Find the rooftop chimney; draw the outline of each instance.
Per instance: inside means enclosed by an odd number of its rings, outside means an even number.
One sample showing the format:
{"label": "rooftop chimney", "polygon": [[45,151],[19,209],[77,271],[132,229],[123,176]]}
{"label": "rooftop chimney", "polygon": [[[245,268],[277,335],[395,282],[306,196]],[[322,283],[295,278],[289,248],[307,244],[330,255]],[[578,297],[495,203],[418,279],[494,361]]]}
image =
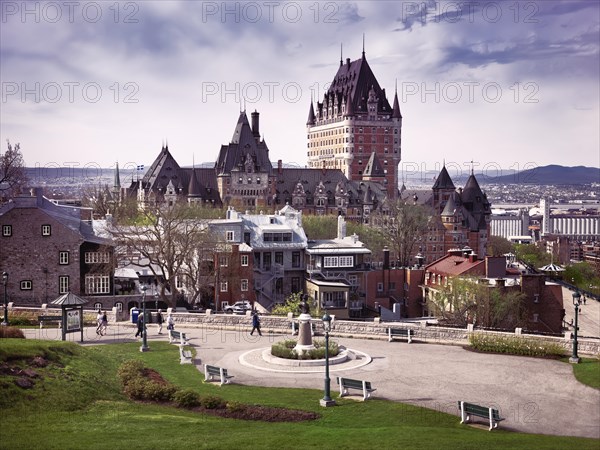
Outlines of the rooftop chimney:
{"label": "rooftop chimney", "polygon": [[259,127],[259,114],[255,109],[255,111],[251,113],[251,127],[253,136],[258,140],[260,136]]}

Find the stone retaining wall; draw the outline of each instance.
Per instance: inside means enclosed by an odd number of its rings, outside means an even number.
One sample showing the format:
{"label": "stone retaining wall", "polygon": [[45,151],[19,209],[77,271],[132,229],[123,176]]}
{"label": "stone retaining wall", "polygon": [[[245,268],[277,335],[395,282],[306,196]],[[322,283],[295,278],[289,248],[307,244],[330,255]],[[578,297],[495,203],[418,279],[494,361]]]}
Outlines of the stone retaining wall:
{"label": "stone retaining wall", "polygon": [[[389,326],[401,328],[409,328],[415,332],[413,340],[417,342],[457,345],[468,345],[468,336],[472,328],[467,329],[427,326],[425,322],[415,323],[387,322],[365,322],[333,319],[331,336],[367,338],[387,340],[387,330]],[[205,313],[186,313],[179,312],[173,313],[176,326],[203,327],[213,330],[242,331],[249,331],[252,326],[251,315],[219,314],[213,314],[209,311]],[[564,348],[566,354],[570,354],[573,344],[570,333],[566,333],[564,337],[558,337],[522,334],[520,329],[516,329],[515,333],[475,330],[474,331],[493,335],[508,336],[517,336],[542,342],[550,342],[558,344]],[[291,333],[291,321],[290,317],[268,316],[261,316],[261,328],[264,333]],[[600,357],[600,339],[580,339],[578,341],[578,351],[582,354]],[[54,308],[13,308],[13,310],[34,311],[38,314],[48,314],[55,311],[61,311]],[[323,335],[320,319],[313,319],[316,335]],[[110,322],[115,322],[116,313],[116,307],[114,311],[106,311]]]}

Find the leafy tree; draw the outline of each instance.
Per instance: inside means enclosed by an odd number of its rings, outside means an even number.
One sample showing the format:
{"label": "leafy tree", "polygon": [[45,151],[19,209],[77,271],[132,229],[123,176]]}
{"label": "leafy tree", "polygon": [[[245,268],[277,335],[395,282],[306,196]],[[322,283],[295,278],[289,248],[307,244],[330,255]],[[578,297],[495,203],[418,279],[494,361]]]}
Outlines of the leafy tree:
{"label": "leafy tree", "polygon": [[526,295],[516,288],[497,288],[484,284],[478,284],[476,279],[470,278],[457,278],[452,279],[438,290],[431,292],[427,299],[430,310],[444,322],[453,325],[464,327],[469,323],[473,323],[480,327],[513,329],[526,323],[527,312],[524,306],[524,300]]}
{"label": "leafy tree", "polygon": [[505,254],[513,252],[513,244],[509,241],[503,237],[499,236],[490,236],[488,240],[487,247],[487,254],[491,256],[501,256]]}
{"label": "leafy tree", "polygon": [[334,239],[337,235],[337,216],[331,216],[305,215],[303,213],[302,220],[302,225],[306,235],[310,239],[314,240],[319,239]]}
{"label": "leafy tree", "polygon": [[375,213],[371,215],[371,222],[378,230],[385,241],[387,241],[391,251],[397,258],[402,266],[408,266],[417,252],[419,242],[423,239],[427,232],[427,226],[431,216],[431,210],[425,206],[406,203],[403,199],[399,199],[394,203],[392,203],[388,209],[384,211]]}
{"label": "leafy tree", "polygon": [[5,200],[13,196],[18,193],[28,180],[25,169],[25,163],[20,148],[20,144],[11,145],[9,140],[7,140],[7,150],[4,154],[0,154],[0,200]]}
{"label": "leafy tree", "polygon": [[534,244],[514,244],[514,252],[516,256],[517,260],[522,261],[527,264],[535,268],[537,268],[550,263],[551,259],[550,255],[545,252],[543,248]]}
{"label": "leafy tree", "polygon": [[[284,316],[291,312],[297,316],[300,312],[300,304],[302,303],[304,294],[299,292],[297,293],[293,293],[289,296],[287,298],[284,304],[280,304],[273,307],[271,313],[274,315],[280,315]],[[316,312],[316,304],[313,298],[309,297],[307,301],[309,308],[309,314],[314,315]]]}
{"label": "leafy tree", "polygon": [[563,276],[564,280],[575,285],[581,289],[587,291],[600,295],[600,273],[590,264],[586,262],[581,262],[567,266]]}

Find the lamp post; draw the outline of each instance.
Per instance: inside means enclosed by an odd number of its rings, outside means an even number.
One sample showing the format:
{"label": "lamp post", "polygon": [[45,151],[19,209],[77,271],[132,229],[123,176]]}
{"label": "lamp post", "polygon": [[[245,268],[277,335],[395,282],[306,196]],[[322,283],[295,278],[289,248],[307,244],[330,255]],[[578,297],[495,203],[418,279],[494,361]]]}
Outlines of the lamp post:
{"label": "lamp post", "polygon": [[331,320],[332,320],[327,311],[326,310],[322,320],[325,333],[325,368],[324,391],[324,397],[320,401],[320,405],[324,407],[329,407],[335,405],[335,401],[331,399],[330,392],[329,362],[329,332],[331,328]]}
{"label": "lamp post", "polygon": [[144,284],[141,288],[142,292],[142,318],[143,322],[142,327],[143,325],[142,332],[142,344],[140,348],[140,352],[145,352],[149,350],[147,343],[147,337],[146,314],[146,304],[145,306],[146,298],[146,290],[147,288]]}
{"label": "lamp post", "polygon": [[575,308],[574,331],[573,347],[573,351],[572,355],[569,359],[569,362],[575,364],[579,363],[580,359],[577,352],[578,342],[578,317],[579,307],[581,304],[581,295],[577,289],[572,295],[573,299],[573,304]]}
{"label": "lamp post", "polygon": [[8,302],[7,291],[8,273],[3,271],[2,276],[2,280],[4,287],[4,315],[3,322],[0,324],[3,326],[7,326],[9,325],[8,314]]}

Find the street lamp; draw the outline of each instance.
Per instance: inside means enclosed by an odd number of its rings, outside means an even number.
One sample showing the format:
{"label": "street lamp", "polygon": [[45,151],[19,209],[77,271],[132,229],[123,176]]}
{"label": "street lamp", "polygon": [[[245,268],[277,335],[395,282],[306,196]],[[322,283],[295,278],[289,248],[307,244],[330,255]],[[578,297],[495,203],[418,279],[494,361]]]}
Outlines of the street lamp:
{"label": "street lamp", "polygon": [[2,276],[2,280],[4,287],[4,315],[3,322],[0,324],[3,326],[7,326],[9,325],[8,314],[8,302],[7,291],[8,273],[3,271]]}
{"label": "street lamp", "polygon": [[323,323],[323,327],[325,332],[325,368],[324,391],[324,397],[320,401],[320,405],[326,407],[335,406],[335,401],[331,399],[330,392],[329,362],[329,332],[331,329],[331,317],[326,310],[324,315],[322,319]]}
{"label": "street lamp", "polygon": [[142,327],[142,344],[140,348],[140,352],[145,352],[149,350],[147,343],[147,337],[146,314],[146,303],[145,305],[146,297],[146,291],[147,287],[144,285],[141,286],[142,294],[142,316],[143,320]]}
{"label": "street lamp", "polygon": [[573,351],[572,355],[569,359],[569,362],[575,364],[579,363],[580,359],[577,352],[578,342],[577,337],[578,339],[578,317],[579,307],[581,304],[581,295],[577,289],[572,295],[573,299],[573,304],[575,308],[574,333],[573,347]]}

